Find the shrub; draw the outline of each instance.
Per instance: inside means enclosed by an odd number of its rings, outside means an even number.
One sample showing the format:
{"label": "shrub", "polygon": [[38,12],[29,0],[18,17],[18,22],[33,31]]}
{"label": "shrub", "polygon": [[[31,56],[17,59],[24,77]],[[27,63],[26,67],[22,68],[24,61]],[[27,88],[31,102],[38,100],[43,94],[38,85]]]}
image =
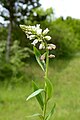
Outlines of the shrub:
{"label": "shrub", "polygon": [[12,47],[11,45],[11,49],[10,60],[8,64],[5,60],[6,42],[2,41],[1,40],[0,47],[0,67],[1,65],[0,70],[0,80],[3,81],[7,79],[8,79],[8,82],[10,82],[14,83],[22,79],[23,78],[25,73],[23,69],[26,64],[24,61],[25,58],[29,57],[29,51],[31,51],[27,48],[23,48],[19,46],[19,41],[15,40],[17,41],[14,41]]}

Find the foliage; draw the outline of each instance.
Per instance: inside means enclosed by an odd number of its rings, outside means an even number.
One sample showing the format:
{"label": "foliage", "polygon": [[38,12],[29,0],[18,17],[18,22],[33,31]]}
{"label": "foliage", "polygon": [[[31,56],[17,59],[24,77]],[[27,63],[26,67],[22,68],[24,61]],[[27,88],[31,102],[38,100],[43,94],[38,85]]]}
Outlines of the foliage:
{"label": "foliage", "polygon": [[76,44],[77,48],[77,50],[80,50],[80,46],[79,48],[80,44],[80,34],[79,36],[80,30],[79,26],[80,24],[80,20],[79,19],[75,19],[68,17],[67,18],[65,21],[66,24],[71,27],[74,33],[74,40]]}
{"label": "foliage", "polygon": [[[50,33],[48,34],[52,37],[51,41],[52,43],[54,42],[56,44],[57,48],[55,51],[57,53],[55,53],[57,57],[65,57],[72,56],[72,54],[73,54],[78,51],[79,51],[79,46],[80,42],[79,37],[79,32],[78,30],[79,28],[77,24],[78,21],[80,24],[80,21],[78,20],[72,19],[68,24],[68,20],[66,19],[67,20],[63,20],[60,18],[57,19],[50,22],[46,21],[42,21],[41,24],[42,28],[48,27],[50,29]],[[75,28],[73,27],[73,23],[75,24]],[[77,30],[77,32],[74,31]],[[77,22],[75,22],[76,20]],[[78,27],[78,29],[76,28]]]}
{"label": "foliage", "polygon": [[26,20],[26,24],[28,21],[30,25],[30,23],[35,23],[37,20],[37,23],[41,23],[39,22],[46,20],[50,20],[51,19],[51,15],[53,15],[53,9],[51,8],[49,8],[45,10],[43,8],[39,7],[38,8],[34,8],[32,11],[32,13],[31,13],[29,18],[27,22]]}
{"label": "foliage", "polygon": [[11,0],[13,1],[9,0],[11,1],[4,0],[0,0],[0,4],[2,9],[0,9],[0,17],[1,15],[4,19],[5,20],[10,21],[16,23],[17,22],[24,21],[25,17],[27,18],[30,14],[32,9],[40,6],[39,0],[34,0],[36,1],[32,0],[26,0],[28,1],[24,0]]}
{"label": "foliage", "polygon": [[8,77],[6,78],[11,77],[12,72],[8,65],[8,64],[5,63],[5,58],[4,60],[5,56],[5,46],[6,42],[5,41],[1,41],[0,44],[0,80],[4,80],[4,78]]}
{"label": "foliage", "polygon": [[8,26],[8,33],[7,37],[6,50],[6,61],[9,62],[11,44],[12,42],[12,38],[13,26],[18,25],[18,23],[23,22],[24,22],[24,19],[28,19],[28,16],[29,18],[31,12],[33,8],[36,8],[40,6],[39,0],[34,0],[36,1],[32,0],[26,0],[28,1],[24,0],[8,0],[10,1],[6,0],[0,0],[0,15]]}
{"label": "foliage", "polygon": [[5,41],[1,41],[0,46],[0,59],[1,57],[0,62],[0,67],[1,65],[0,70],[0,80],[2,80],[2,81],[6,79],[8,79],[8,82],[15,82],[13,83],[18,82],[15,80],[19,80],[23,78],[25,73],[24,72],[23,68],[24,66],[25,65],[26,65],[24,61],[23,60],[27,57],[29,57],[29,53],[27,52],[31,51],[27,48],[22,48],[19,46],[19,42],[18,41],[14,41],[13,46],[11,46],[11,50],[10,61],[9,63],[6,63],[5,58],[5,47],[6,49],[5,45],[6,47],[6,42]]}
{"label": "foliage", "polygon": [[[80,24],[80,20],[78,19],[74,19],[70,17],[68,17],[64,20],[62,17],[55,19],[51,19],[54,18],[54,14],[52,13],[54,13],[51,8],[47,9],[48,10],[44,10],[41,8],[36,8],[31,11],[33,11],[31,15],[30,13],[30,18],[27,20],[25,20],[26,25],[33,25],[39,23],[41,24],[42,29],[45,29],[47,26],[50,30],[49,35],[52,37],[51,42],[56,44],[57,48],[56,50],[52,52],[54,54],[55,51],[56,57],[61,58],[59,57],[64,57],[73,56],[73,54],[79,51],[80,51],[80,37],[79,33],[80,35],[80,30],[79,26]],[[26,46],[32,49],[32,47],[29,41],[27,40],[26,39],[25,34],[16,26],[13,27],[13,32],[12,34],[13,40],[16,39],[20,41],[20,46],[24,47]],[[0,37],[1,35],[0,39],[2,39],[6,40],[7,32],[6,28],[1,28],[0,31]],[[32,14],[35,13],[37,14]]]}
{"label": "foliage", "polygon": [[48,10],[50,11],[49,14],[46,12],[47,10],[44,11],[43,9],[39,8],[38,9],[34,9],[34,13],[35,13],[34,17],[32,16],[31,15],[31,19],[27,21],[26,22],[27,26],[28,24],[33,25],[39,23],[40,23],[42,28],[45,29],[47,26],[50,30],[49,34],[52,38],[51,40],[52,44],[54,42],[56,44],[57,48],[55,51],[56,56],[59,57],[65,57],[72,56],[75,52],[79,51],[80,47],[79,48],[80,44],[80,34],[79,36],[80,27],[79,29],[80,20],[75,19],[71,18],[69,18],[71,19],[67,18],[65,20],[61,17],[56,19],[52,19],[54,18],[53,9],[52,11],[50,7]]}
{"label": "foliage", "polygon": [[0,41],[4,40],[5,42],[7,35],[7,28],[5,27],[0,27]]}

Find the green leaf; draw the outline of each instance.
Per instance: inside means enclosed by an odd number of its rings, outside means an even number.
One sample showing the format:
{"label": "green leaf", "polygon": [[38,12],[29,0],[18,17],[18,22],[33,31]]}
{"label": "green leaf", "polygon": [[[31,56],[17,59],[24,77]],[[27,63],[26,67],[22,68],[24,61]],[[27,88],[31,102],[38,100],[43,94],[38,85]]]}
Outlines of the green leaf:
{"label": "green leaf", "polygon": [[34,114],[26,117],[34,117],[42,115],[38,113]]}
{"label": "green leaf", "polygon": [[43,116],[41,114],[37,113],[29,116],[26,117],[37,117],[37,116],[42,120],[43,120]]}
{"label": "green leaf", "polygon": [[55,103],[51,110],[46,117],[46,119],[44,120],[49,120],[53,114],[55,109],[55,105],[56,107]]}
{"label": "green leaf", "polygon": [[41,67],[43,71],[45,71],[46,65],[45,66],[45,61],[40,59],[41,57],[41,55],[39,51],[36,47],[33,46],[34,53],[37,61],[40,66]]}
{"label": "green leaf", "polygon": [[39,94],[43,91],[45,90],[43,89],[39,89],[37,90],[27,97],[29,98],[25,99],[28,100],[34,97]]}
{"label": "green leaf", "polygon": [[[44,105],[43,100],[43,98],[40,92],[37,96],[36,94],[36,98],[38,102],[39,103],[42,110],[43,110]],[[33,80],[32,82],[34,90],[35,91],[39,89],[35,82]]]}
{"label": "green leaf", "polygon": [[51,82],[47,77],[46,80],[46,85],[45,90],[47,94],[47,99],[49,100],[52,96],[53,90],[53,86]]}

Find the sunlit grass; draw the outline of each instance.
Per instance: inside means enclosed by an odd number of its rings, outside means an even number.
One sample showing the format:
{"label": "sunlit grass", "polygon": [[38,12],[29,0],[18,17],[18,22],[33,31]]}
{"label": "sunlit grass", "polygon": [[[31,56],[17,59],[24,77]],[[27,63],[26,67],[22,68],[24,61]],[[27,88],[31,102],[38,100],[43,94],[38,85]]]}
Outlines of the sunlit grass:
{"label": "sunlit grass", "polygon": [[[56,108],[54,114],[54,115],[51,120],[80,120],[80,57],[76,57],[71,60],[54,60],[50,62],[49,75],[50,78],[54,86],[54,91],[53,98],[51,99],[49,108],[52,107],[52,103],[53,105],[55,101],[56,103]],[[0,85],[0,120],[31,120],[25,116],[40,111],[40,108],[38,111],[38,105],[33,98],[31,101],[26,102],[26,98],[32,91],[31,82],[30,82],[32,79],[37,81],[37,83],[41,86],[43,86],[43,74],[37,63],[33,62],[35,63],[30,64],[26,69],[27,81],[24,83],[19,84],[18,82],[14,87],[10,86],[6,89],[4,85]],[[36,118],[31,118],[31,119],[32,120],[38,119]]]}

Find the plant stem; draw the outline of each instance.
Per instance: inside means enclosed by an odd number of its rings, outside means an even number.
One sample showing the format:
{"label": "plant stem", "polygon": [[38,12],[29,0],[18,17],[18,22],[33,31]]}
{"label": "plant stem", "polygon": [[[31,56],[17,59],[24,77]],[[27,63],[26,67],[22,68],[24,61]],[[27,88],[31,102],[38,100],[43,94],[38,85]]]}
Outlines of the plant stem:
{"label": "plant stem", "polygon": [[[46,89],[46,78],[48,78],[48,69],[49,59],[48,55],[49,57],[49,52],[50,51],[46,50],[47,54],[46,57],[46,65],[45,78],[45,89]],[[44,105],[44,109],[43,113],[44,119],[45,120],[46,114],[47,102],[47,95],[46,91],[45,92]]]}
{"label": "plant stem", "polygon": [[45,74],[45,78],[48,78],[48,70],[49,58],[49,50],[46,50],[47,53],[46,58],[46,69]]}
{"label": "plant stem", "polygon": [[46,111],[47,105],[46,97],[46,93],[45,91],[45,96],[44,107],[43,115],[44,119],[45,120]]}

